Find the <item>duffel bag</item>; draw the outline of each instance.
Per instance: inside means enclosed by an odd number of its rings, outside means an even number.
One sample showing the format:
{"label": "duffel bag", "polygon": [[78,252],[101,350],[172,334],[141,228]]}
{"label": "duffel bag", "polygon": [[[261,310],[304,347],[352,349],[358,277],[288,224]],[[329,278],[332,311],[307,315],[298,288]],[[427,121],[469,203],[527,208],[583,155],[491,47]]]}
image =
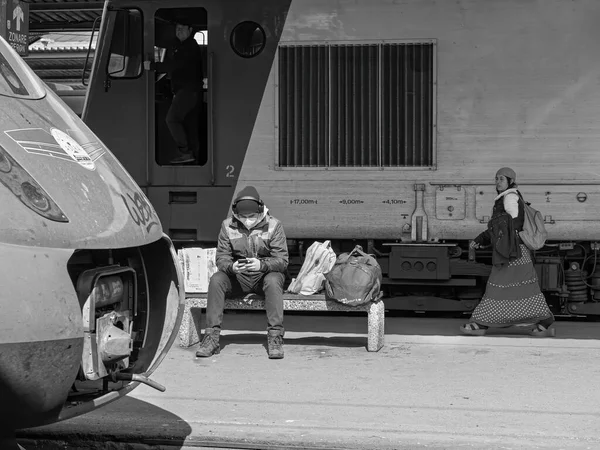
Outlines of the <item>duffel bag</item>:
{"label": "duffel bag", "polygon": [[350,253],[343,253],[338,257],[332,270],[325,275],[325,282],[326,298],[331,299],[350,306],[358,306],[373,301],[379,301],[382,278],[382,274],[380,266],[374,257],[365,253],[358,244]]}

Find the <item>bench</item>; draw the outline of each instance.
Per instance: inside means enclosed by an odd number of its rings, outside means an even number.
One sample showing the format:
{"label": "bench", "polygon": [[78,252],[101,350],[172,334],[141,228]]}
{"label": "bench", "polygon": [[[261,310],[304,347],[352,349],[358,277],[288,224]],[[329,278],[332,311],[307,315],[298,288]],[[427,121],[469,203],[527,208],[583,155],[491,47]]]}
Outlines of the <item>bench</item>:
{"label": "bench", "polygon": [[[354,307],[344,305],[335,301],[325,299],[324,293],[307,296],[284,293],[284,310],[291,311],[366,311],[368,316],[368,328],[367,349],[370,353],[379,351],[384,346],[384,329],[385,311],[383,301],[371,302],[364,305]],[[187,297],[182,322],[179,333],[180,346],[186,348],[199,343],[201,331],[200,321],[202,308],[206,308],[207,303],[206,294],[197,294],[202,297]],[[243,298],[225,299],[225,310],[231,309],[246,310],[265,310],[265,302],[263,297],[255,294],[250,294]]]}

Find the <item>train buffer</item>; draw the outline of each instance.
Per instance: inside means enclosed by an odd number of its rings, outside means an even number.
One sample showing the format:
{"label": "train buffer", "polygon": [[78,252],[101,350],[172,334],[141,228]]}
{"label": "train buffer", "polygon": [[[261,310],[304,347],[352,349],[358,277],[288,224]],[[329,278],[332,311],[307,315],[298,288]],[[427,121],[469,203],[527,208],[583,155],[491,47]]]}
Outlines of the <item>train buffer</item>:
{"label": "train buffer", "polygon": [[[384,343],[385,306],[383,301],[371,302],[364,305],[354,307],[345,305],[332,300],[326,300],[324,294],[316,294],[307,296],[296,294],[284,293],[284,311],[367,311],[368,322],[367,351],[372,352],[377,352],[383,347]],[[200,322],[202,309],[206,308],[207,303],[206,294],[197,294],[193,296],[187,295],[183,317],[179,333],[180,346],[186,348],[196,344],[200,341],[200,335],[201,327]],[[225,300],[225,310],[265,310],[264,298],[256,294],[249,294],[242,298],[233,298]]]}

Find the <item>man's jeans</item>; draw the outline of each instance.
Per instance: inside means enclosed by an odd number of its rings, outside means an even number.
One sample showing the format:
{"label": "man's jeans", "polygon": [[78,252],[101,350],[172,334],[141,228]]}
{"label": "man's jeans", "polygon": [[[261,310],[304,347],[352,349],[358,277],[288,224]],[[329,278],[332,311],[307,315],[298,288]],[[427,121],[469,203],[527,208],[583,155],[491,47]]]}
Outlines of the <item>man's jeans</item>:
{"label": "man's jeans", "polygon": [[166,123],[177,146],[182,153],[191,153],[188,144],[188,139],[184,125],[185,117],[197,106],[198,100],[198,93],[196,92],[184,89],[177,92],[174,96],[170,107],[166,117]]}
{"label": "man's jeans", "polygon": [[283,330],[283,287],[285,279],[285,274],[277,272],[264,273],[260,272],[252,273],[241,273],[230,276],[223,272],[219,271],[212,276],[209,283],[207,302],[207,328],[216,327],[221,327],[226,296],[237,296],[243,294],[254,293],[264,295],[268,322],[267,330]]}

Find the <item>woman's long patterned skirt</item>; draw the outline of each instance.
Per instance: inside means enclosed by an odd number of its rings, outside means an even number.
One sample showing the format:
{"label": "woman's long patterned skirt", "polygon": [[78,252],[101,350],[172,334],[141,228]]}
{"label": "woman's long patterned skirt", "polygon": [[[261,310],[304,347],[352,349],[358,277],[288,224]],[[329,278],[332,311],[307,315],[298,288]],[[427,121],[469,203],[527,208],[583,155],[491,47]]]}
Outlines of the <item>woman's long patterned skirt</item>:
{"label": "woman's long patterned skirt", "polygon": [[539,286],[537,274],[532,261],[529,249],[524,245],[520,243],[521,257],[512,261],[507,265],[497,267],[493,266],[487,285],[485,294],[471,316],[471,322],[488,327],[504,327],[521,324],[533,324],[548,319],[553,319],[553,315],[548,306]]}

